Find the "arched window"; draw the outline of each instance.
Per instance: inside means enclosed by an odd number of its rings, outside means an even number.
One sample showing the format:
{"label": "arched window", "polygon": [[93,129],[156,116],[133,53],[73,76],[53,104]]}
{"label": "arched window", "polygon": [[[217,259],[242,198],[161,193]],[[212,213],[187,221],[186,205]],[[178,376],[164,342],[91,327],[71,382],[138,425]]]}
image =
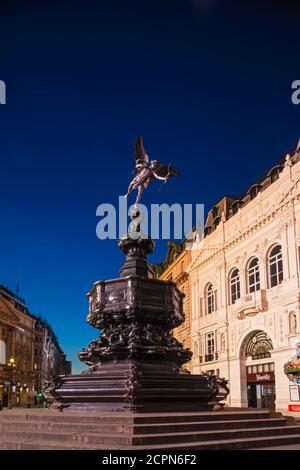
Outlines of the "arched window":
{"label": "arched window", "polygon": [[230,278],[230,296],[231,304],[233,304],[237,301],[236,300],[240,298],[240,278],[239,271],[236,267],[231,273]]}
{"label": "arched window", "polygon": [[209,314],[215,311],[216,305],[215,299],[215,295],[212,284],[211,283],[207,285],[206,292],[206,313]]}
{"label": "arched window", "polygon": [[196,341],[194,341],[194,352],[195,356],[198,356],[199,354],[198,346],[198,342]]}
{"label": "arched window", "polygon": [[281,283],[283,279],[283,270],[282,253],[282,249],[280,245],[275,245],[271,250],[269,254],[268,260],[269,280],[269,285],[271,288]]}
{"label": "arched window", "polygon": [[216,229],[219,224],[221,220],[221,217],[220,216],[216,216],[213,221],[214,228]]}
{"label": "arched window", "polygon": [[273,350],[273,346],[272,342],[270,338],[267,334],[262,331],[259,331],[255,334],[254,334],[248,342],[245,349],[245,357],[252,357],[253,360],[262,359],[271,357],[270,351]]}
{"label": "arched window", "polygon": [[253,258],[248,264],[247,273],[248,289],[248,293],[251,293],[260,290],[260,280],[259,263],[257,258]]}
{"label": "arched window", "polygon": [[6,364],[6,345],[4,341],[2,340],[0,340],[0,364]]}
{"label": "arched window", "polygon": [[236,200],[231,204],[230,208],[232,215],[236,214],[241,206],[242,206],[242,201],[240,200]]}
{"label": "arched window", "polygon": [[204,230],[204,237],[205,237],[211,233],[212,229],[212,227],[210,226],[206,226]]}
{"label": "arched window", "polygon": [[257,195],[261,188],[259,184],[255,184],[253,185],[252,185],[250,189],[248,191],[249,197],[250,195],[250,200],[253,200]]}
{"label": "arched window", "polygon": [[275,182],[279,177],[279,175],[282,170],[282,166],[280,165],[276,165],[276,166],[272,168],[268,174],[269,178],[270,176],[271,183]]}
{"label": "arched window", "polygon": [[213,220],[218,214],[218,210],[219,210],[217,206],[214,206],[212,209],[212,214]]}

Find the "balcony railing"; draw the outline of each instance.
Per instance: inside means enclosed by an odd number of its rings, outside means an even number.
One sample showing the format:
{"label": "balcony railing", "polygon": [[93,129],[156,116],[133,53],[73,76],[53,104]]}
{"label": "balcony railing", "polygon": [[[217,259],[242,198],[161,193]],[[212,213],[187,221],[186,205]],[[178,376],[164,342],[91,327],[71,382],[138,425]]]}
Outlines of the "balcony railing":
{"label": "balcony railing", "polygon": [[206,355],[205,356],[205,362],[210,362],[218,359],[218,354],[216,353],[211,353]]}
{"label": "balcony railing", "polygon": [[210,362],[218,360],[218,353],[211,353],[203,356],[199,356],[199,362],[202,363]]}

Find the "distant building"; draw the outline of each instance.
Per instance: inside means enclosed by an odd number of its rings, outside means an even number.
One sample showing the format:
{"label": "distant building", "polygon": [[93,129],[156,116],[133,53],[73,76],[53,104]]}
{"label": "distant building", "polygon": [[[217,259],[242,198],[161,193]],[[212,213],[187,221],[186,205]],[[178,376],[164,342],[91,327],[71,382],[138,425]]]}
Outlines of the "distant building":
{"label": "distant building", "polygon": [[[13,406],[25,406],[32,402],[33,394],[40,389],[43,381],[48,379],[53,375],[66,374],[71,372],[71,361],[66,361],[66,357],[59,345],[56,337],[49,324],[44,320],[31,314],[26,305],[25,300],[4,286],[0,286],[0,401],[6,407],[11,399]],[[15,367],[8,367],[10,359],[14,360]]]}
{"label": "distant building", "polygon": [[[25,405],[28,401],[29,391],[35,387],[36,378],[33,366],[33,350],[35,329],[34,328],[34,319],[31,317],[23,299],[8,289],[0,285],[0,386],[0,399],[3,404],[7,406],[11,393],[11,397],[15,405]],[[10,358],[14,358],[15,364],[15,368],[8,368],[8,362]]]}
{"label": "distant building", "polygon": [[50,379],[50,377],[61,375],[71,375],[72,365],[71,361],[67,361],[65,353],[62,350],[56,336],[48,322],[40,317],[35,317],[35,323],[36,332],[35,339],[35,355],[34,368],[36,371],[39,378],[38,382],[40,387],[43,382]]}
{"label": "distant building", "polygon": [[57,339],[57,338],[50,325],[45,324],[44,345],[45,360],[46,366],[47,376],[48,380],[51,376],[64,375],[70,373],[70,361],[67,361],[65,353],[62,350]]}

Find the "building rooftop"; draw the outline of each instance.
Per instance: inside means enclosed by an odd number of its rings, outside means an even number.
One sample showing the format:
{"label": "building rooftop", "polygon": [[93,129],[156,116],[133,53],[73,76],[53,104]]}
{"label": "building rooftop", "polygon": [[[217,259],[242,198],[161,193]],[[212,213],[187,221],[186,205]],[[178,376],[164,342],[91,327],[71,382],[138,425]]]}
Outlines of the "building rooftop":
{"label": "building rooftop", "polygon": [[251,184],[239,197],[231,196],[225,196],[214,205],[208,213],[206,220],[204,232],[204,236],[206,236],[216,229],[223,217],[225,221],[234,215],[238,211],[240,207],[243,207],[257,196],[259,192],[263,191],[278,179],[280,173],[286,164],[293,164],[300,160],[300,139],[296,147],[296,148],[289,153],[277,163],[273,165],[271,169],[262,177]]}

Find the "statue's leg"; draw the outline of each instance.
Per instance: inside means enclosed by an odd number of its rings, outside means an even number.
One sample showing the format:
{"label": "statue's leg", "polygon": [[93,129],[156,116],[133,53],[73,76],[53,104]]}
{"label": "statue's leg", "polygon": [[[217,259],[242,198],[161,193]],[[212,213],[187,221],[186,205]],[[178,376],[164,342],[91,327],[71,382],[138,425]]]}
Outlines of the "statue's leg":
{"label": "statue's leg", "polygon": [[138,190],[138,194],[135,202],[135,207],[138,204],[141,198],[143,190],[143,186],[141,185],[139,185],[137,189]]}
{"label": "statue's leg", "polygon": [[126,198],[130,195],[131,191],[132,193],[133,186],[131,182],[129,186],[128,185],[128,190],[126,195],[123,197]]}

